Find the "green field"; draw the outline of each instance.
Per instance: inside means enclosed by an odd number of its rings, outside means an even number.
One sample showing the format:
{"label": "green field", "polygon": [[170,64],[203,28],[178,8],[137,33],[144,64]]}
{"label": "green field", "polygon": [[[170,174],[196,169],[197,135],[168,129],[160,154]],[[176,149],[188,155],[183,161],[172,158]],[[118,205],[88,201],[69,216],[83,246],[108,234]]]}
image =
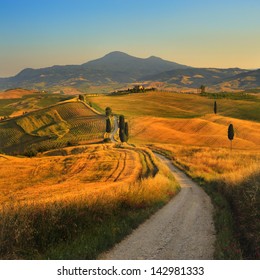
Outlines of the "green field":
{"label": "green field", "polygon": [[[109,106],[115,111],[120,114],[123,114],[129,117],[145,116],[149,116],[167,118],[191,118],[204,116],[204,115],[213,113],[213,107],[214,99],[208,98],[207,96],[203,96],[192,94],[161,92],[152,92],[150,93],[138,93],[120,96],[105,96],[89,97],[89,101],[96,104],[102,108]],[[237,118],[247,120],[260,121],[260,98],[255,96],[251,99],[244,99],[241,96],[241,99],[237,100],[226,98],[217,99],[218,113],[224,116]]]}

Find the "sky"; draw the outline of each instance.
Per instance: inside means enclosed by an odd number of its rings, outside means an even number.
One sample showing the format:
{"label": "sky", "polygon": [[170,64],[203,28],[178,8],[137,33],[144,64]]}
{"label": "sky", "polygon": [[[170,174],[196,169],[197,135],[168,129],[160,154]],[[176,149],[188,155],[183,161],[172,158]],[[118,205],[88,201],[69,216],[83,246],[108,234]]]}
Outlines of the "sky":
{"label": "sky", "polygon": [[80,64],[103,56],[111,51],[122,51],[134,56],[145,58],[153,55],[168,60],[195,67],[216,67],[220,68],[237,67],[249,69],[260,68],[260,0],[114,0],[0,0],[0,77],[14,76],[24,68],[41,68],[56,65]]}

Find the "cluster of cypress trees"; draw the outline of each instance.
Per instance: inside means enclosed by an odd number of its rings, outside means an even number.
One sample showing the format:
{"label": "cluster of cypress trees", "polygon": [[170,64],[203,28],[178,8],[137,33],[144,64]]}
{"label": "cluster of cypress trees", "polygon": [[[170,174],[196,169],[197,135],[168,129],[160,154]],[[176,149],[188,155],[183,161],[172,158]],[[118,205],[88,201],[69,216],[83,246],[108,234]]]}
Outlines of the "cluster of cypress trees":
{"label": "cluster of cypress trees", "polygon": [[[123,115],[120,115],[119,118],[119,137],[121,142],[127,142],[129,137],[128,122],[125,122],[125,119]],[[108,106],[105,110],[106,118],[107,116],[106,123],[106,132],[111,134],[112,128],[110,117],[112,114],[112,109],[109,107]]]}

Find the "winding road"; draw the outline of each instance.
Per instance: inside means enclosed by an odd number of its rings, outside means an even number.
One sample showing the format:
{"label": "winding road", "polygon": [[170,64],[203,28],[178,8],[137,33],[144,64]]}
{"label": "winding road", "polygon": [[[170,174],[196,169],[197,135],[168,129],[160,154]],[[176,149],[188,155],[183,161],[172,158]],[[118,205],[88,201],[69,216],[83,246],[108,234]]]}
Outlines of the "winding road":
{"label": "winding road", "polygon": [[171,260],[213,259],[215,236],[215,232],[213,220],[213,207],[209,197],[200,187],[181,171],[174,166],[168,159],[161,155],[155,154],[161,161],[169,167],[181,187],[181,191],[165,206],[157,212],[149,219],[141,225],[122,241],[109,251],[100,255],[99,259],[126,260],[151,259],[164,260]]}
{"label": "winding road", "polygon": [[117,132],[118,128],[119,128],[118,125],[118,120],[116,116],[114,116],[114,130],[111,132],[110,136],[111,142],[116,143],[117,142],[114,137]]}

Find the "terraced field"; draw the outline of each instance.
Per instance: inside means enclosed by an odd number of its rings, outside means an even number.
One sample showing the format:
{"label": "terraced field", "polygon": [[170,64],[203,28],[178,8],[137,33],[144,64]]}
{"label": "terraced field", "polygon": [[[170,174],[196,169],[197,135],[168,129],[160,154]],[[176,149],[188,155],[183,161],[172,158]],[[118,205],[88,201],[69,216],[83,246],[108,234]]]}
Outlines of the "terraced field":
{"label": "terraced field", "polygon": [[27,150],[37,150],[43,151],[53,148],[57,148],[66,146],[70,143],[87,142],[97,142],[102,140],[105,130],[105,117],[94,112],[82,102],[73,101],[69,101],[31,112],[19,117],[0,122],[0,150],[6,153],[13,154],[23,153]]}

